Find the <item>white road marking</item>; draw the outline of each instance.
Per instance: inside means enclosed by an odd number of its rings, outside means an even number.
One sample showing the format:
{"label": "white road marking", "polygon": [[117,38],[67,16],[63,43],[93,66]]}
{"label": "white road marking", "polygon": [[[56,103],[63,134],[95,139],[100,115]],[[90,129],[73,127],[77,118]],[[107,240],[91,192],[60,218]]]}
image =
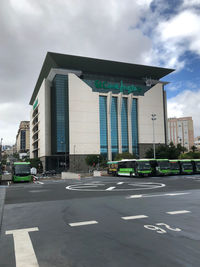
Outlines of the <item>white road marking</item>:
{"label": "white road marking", "polygon": [[148,216],[144,215],[138,215],[134,216],[131,216],[121,217],[122,219],[127,220],[132,220],[137,219],[148,218]]}
{"label": "white road marking", "polygon": [[43,182],[37,181],[38,184],[45,184]]}
{"label": "white road marking", "polygon": [[124,182],[118,182],[117,185],[125,184],[124,183]]}
{"label": "white road marking", "polygon": [[191,194],[189,193],[169,193],[165,195],[168,196],[175,196],[182,195]]}
{"label": "white road marking", "polygon": [[139,194],[141,195],[131,195],[125,198],[129,199],[136,198],[152,197],[156,197],[169,196],[176,196],[189,194],[191,193],[166,193],[168,194],[163,194],[151,195],[143,194],[145,195]]}
{"label": "white road marking", "polygon": [[106,191],[110,191],[114,189],[115,188],[117,187],[110,187],[106,189]]}
{"label": "white road marking", "polygon": [[[114,191],[124,191],[143,190],[149,190],[164,187],[167,185],[160,183],[145,182],[145,183],[140,182],[134,183],[126,182],[122,182],[129,188],[118,188],[115,186],[111,186],[106,189],[105,186],[113,185],[113,182],[104,182],[104,184],[92,183],[85,183],[73,184],[66,187],[67,190],[89,191],[112,191],[112,189],[108,189],[113,187]],[[114,184],[117,185],[117,184],[118,183]]]}
{"label": "white road marking", "polygon": [[87,225],[96,224],[99,222],[95,221],[86,221],[82,222],[70,223],[68,224],[73,227],[76,226],[82,226]]}
{"label": "white road marking", "polygon": [[178,210],[180,211],[175,211],[167,212],[165,213],[172,215],[177,214],[181,214],[190,213],[190,211],[184,210]]}
{"label": "white road marking", "polygon": [[6,231],[6,235],[11,234],[13,235],[14,241],[15,256],[16,262],[16,267],[25,267],[23,266],[35,267],[39,266],[34,250],[32,244],[29,234],[29,232],[38,231],[39,231],[38,227],[34,227],[34,228],[21,229],[15,230]]}
{"label": "white road marking", "polygon": [[126,199],[137,198],[142,198],[144,196],[140,194],[141,195],[131,195],[125,198],[128,198]]}

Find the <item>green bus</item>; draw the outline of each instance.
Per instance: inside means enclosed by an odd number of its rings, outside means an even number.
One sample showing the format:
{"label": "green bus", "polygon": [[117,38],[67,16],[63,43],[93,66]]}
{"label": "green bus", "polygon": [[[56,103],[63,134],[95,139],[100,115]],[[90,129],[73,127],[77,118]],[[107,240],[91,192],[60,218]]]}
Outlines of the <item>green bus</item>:
{"label": "green bus", "polygon": [[30,181],[32,180],[31,171],[30,162],[14,162],[13,171],[13,173],[12,178],[13,182]]}
{"label": "green bus", "polygon": [[137,176],[141,177],[142,175],[142,177],[145,176],[151,176],[152,174],[153,169],[152,168],[150,164],[150,161],[147,159],[139,159],[137,160],[136,161],[136,170]]}
{"label": "green bus", "polygon": [[114,175],[115,177],[117,175],[118,163],[118,161],[110,161],[108,162],[107,163],[108,167],[107,168],[107,173],[110,174]]}
{"label": "green bus", "polygon": [[195,174],[199,174],[200,172],[200,159],[193,159],[192,161],[193,169]]}
{"label": "green bus", "polygon": [[169,160],[167,159],[151,159],[149,160],[151,165],[151,166],[153,169],[153,170],[152,174],[155,175],[159,176],[159,175],[163,176],[168,175],[170,175],[171,172]]}
{"label": "green bus", "polygon": [[169,160],[170,167],[171,171],[171,175],[179,175],[180,173],[180,167],[179,160]]}
{"label": "green bus", "polygon": [[118,166],[117,175],[120,176],[127,176],[131,177],[136,176],[136,160],[134,159],[124,159],[118,162]]}
{"label": "green bus", "polygon": [[181,172],[181,174],[193,174],[194,170],[193,172],[193,168],[192,161],[189,159],[185,159],[183,160],[179,160]]}

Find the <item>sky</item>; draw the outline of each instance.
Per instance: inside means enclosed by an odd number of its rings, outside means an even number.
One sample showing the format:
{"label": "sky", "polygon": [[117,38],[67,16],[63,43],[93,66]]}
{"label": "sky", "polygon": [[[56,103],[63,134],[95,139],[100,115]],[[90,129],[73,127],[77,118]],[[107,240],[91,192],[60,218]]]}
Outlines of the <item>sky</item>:
{"label": "sky", "polygon": [[3,144],[11,145],[15,143],[16,136],[20,121],[30,119],[30,109],[29,102],[47,51],[98,58],[140,64],[170,68],[176,69],[173,73],[163,78],[163,81],[171,82],[165,87],[167,93],[168,117],[174,117],[193,116],[195,136],[200,135],[200,33],[200,0],[100,0],[96,1],[90,0],[1,0],[0,19],[0,138],[3,138]]}

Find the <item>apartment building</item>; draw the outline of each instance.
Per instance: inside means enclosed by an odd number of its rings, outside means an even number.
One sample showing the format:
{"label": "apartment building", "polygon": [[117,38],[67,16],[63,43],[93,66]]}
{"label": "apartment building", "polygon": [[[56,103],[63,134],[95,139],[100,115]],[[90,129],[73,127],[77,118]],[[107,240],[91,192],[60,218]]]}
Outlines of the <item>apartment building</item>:
{"label": "apartment building", "polygon": [[29,151],[30,149],[30,122],[28,121],[21,121],[19,127],[18,132],[16,138],[16,147],[17,153],[25,153]]}
{"label": "apartment building", "polygon": [[175,145],[180,144],[184,147],[189,151],[194,144],[194,133],[193,122],[192,117],[182,117],[180,118],[168,118],[168,143],[173,142],[174,144]]}

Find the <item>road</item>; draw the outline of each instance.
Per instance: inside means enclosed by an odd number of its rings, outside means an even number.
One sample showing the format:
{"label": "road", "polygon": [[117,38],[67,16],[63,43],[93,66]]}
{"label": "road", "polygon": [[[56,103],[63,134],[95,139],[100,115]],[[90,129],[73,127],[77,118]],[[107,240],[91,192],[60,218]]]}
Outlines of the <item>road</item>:
{"label": "road", "polygon": [[140,179],[132,178],[114,177],[84,178],[80,180],[54,181],[44,181],[34,184],[22,183],[0,188],[0,199],[5,199],[4,204],[0,205],[0,211],[2,208],[2,215],[0,251],[0,266],[18,267],[37,266],[45,267],[55,266],[76,267],[83,266],[92,267],[153,266],[200,266],[200,211],[199,207],[200,199],[200,175],[193,176],[161,177],[144,178]]}

